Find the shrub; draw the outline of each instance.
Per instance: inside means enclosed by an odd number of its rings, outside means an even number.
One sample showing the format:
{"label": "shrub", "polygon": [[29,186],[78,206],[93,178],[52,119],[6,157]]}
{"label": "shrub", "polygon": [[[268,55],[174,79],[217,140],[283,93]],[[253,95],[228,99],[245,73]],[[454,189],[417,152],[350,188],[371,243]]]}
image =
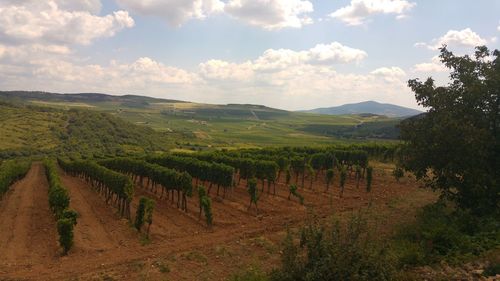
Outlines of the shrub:
{"label": "shrub", "polygon": [[144,223],[144,218],[146,206],[147,198],[145,197],[141,197],[139,201],[139,204],[136,211],[135,223],[134,224],[135,228],[140,232],[142,227]]}
{"label": "shrub", "polygon": [[404,171],[401,167],[397,167],[393,170],[392,174],[396,180],[398,183],[403,176],[404,178]]}
{"label": "shrub", "polygon": [[372,186],[373,172],[373,168],[371,167],[367,167],[366,170],[366,191],[369,192],[371,191]]}
{"label": "shrub", "polygon": [[79,215],[76,211],[72,210],[69,210],[67,209],[62,212],[61,218],[66,219],[70,219],[68,220],[72,221],[73,225],[76,225],[77,223],[77,219]]}
{"label": "shrub", "polygon": [[490,249],[493,249],[500,246],[500,222],[493,217],[478,217],[472,216],[469,212],[458,209],[443,202],[439,202],[424,207],[419,213],[415,223],[402,226],[395,237],[393,247],[398,257],[401,266],[411,266],[431,264],[444,260],[452,264],[457,264],[476,257]]}
{"label": "shrub", "polygon": [[71,248],[73,244],[73,232],[74,224],[72,219],[70,219],[62,218],[57,221],[57,228],[59,236],[59,242],[61,246],[63,249],[63,254],[66,255]]}
{"label": "shrub", "polygon": [[369,236],[365,220],[360,216],[353,216],[346,227],[341,227],[338,222],[329,227],[325,227],[313,222],[303,227],[300,233],[300,243],[296,243],[290,231],[284,242],[281,268],[273,271],[271,275],[271,280],[280,281],[323,280],[393,280],[395,273],[395,261],[388,253],[386,247],[379,244]]}
{"label": "shrub", "polygon": [[300,204],[304,205],[304,198],[299,192],[298,194],[298,189],[296,184],[293,184],[289,186],[289,191],[288,200],[290,200],[291,195],[292,195],[299,199]]}

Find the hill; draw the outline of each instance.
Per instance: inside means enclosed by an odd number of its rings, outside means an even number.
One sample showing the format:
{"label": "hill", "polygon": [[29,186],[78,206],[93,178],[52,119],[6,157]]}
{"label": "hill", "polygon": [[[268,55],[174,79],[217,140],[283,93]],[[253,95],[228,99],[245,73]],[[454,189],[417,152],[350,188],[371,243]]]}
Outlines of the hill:
{"label": "hill", "polygon": [[59,94],[40,92],[0,92],[0,99],[21,106],[35,106],[35,108],[52,108],[64,112],[76,109],[80,111],[101,112],[136,125],[141,128],[148,127],[169,138],[160,142],[175,143],[176,148],[191,149],[201,149],[209,147],[229,148],[246,147],[257,147],[275,145],[290,145],[331,144],[337,142],[347,142],[377,139],[397,139],[399,135],[395,125],[401,120],[382,116],[366,114],[337,116],[285,111],[260,105],[246,104],[230,104],[222,105],[206,104],[138,96],[113,96],[102,94]]}
{"label": "hill", "polygon": [[384,115],[390,117],[404,117],[417,115],[423,112],[417,110],[396,105],[384,103],[380,103],[373,101],[368,101],[364,102],[350,104],[346,104],[341,106],[324,108],[320,108],[304,111],[304,112],[333,115],[358,114],[364,114],[366,113],[380,115]]}
{"label": "hill", "polygon": [[136,125],[106,113],[78,109],[64,110],[46,107],[23,105],[15,105],[0,102],[0,153],[0,158],[14,156],[47,154],[70,155],[79,155],[86,157],[109,155],[121,155],[139,153],[164,149],[172,145],[165,133],[157,132],[149,127]]}

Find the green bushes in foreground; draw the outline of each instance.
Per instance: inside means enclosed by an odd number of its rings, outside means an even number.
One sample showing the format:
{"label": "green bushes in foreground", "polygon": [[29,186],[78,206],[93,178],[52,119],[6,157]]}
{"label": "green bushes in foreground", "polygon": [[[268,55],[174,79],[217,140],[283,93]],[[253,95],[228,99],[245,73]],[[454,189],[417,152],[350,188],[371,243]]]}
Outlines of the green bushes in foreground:
{"label": "green bushes in foreground", "polygon": [[344,228],[338,221],[330,226],[321,225],[315,222],[310,222],[300,230],[300,242],[297,243],[295,237],[289,231],[283,243],[282,266],[271,273],[270,280],[277,281],[324,280],[393,280],[396,273],[395,262],[392,256],[388,254],[388,247],[382,245],[370,237],[366,222],[361,216],[353,216]]}
{"label": "green bushes in foreground", "polygon": [[416,222],[402,226],[393,240],[394,250],[399,259],[400,266],[414,266],[427,265],[437,263],[443,260],[451,264],[458,264],[474,259],[486,252],[500,247],[500,220],[492,216],[485,216],[481,217],[473,216],[470,212],[459,209],[442,202],[438,202],[424,207],[417,216]]}
{"label": "green bushes in foreground", "polygon": [[281,265],[268,274],[254,268],[239,273],[230,279],[236,281],[253,280],[257,281],[345,280],[421,280],[411,269],[418,266],[438,264],[442,262],[458,266],[466,262],[482,260],[486,265],[484,276],[495,276],[500,268],[498,261],[498,252],[500,248],[500,220],[493,215],[486,217],[478,217],[443,202],[438,202],[424,207],[418,214],[415,222],[402,225],[394,236],[381,239],[375,238],[378,234],[369,228],[366,220],[361,216],[354,216],[345,224],[336,223],[332,225],[309,221],[296,235],[289,231],[283,242]]}

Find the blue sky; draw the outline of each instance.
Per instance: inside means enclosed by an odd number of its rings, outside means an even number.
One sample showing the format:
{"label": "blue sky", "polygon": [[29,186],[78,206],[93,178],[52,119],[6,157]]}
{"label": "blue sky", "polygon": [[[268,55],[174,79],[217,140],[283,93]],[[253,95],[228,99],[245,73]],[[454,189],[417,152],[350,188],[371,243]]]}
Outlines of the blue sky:
{"label": "blue sky", "polygon": [[471,53],[475,45],[484,44],[492,49],[499,48],[500,28],[500,0],[464,1],[438,0],[343,0],[339,1],[271,0],[86,0],[79,1],[61,0],[42,1],[27,0],[1,0],[0,5],[0,90],[40,90],[58,92],[99,92],[113,94],[134,94],[211,103],[255,103],[292,110],[339,105],[344,103],[374,100],[417,108],[413,95],[405,85],[410,78],[434,76],[444,84],[447,74],[436,58],[438,46],[444,43],[459,54]]}

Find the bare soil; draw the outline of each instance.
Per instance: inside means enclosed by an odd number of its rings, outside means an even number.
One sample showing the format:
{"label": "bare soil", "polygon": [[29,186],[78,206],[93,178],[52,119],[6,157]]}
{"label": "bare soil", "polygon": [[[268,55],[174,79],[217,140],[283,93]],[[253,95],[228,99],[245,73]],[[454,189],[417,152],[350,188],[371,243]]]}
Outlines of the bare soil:
{"label": "bare soil", "polygon": [[62,182],[69,190],[71,197],[71,207],[80,213],[80,217],[75,232],[75,245],[67,257],[60,257],[54,220],[48,208],[47,197],[47,185],[41,165],[35,164],[24,180],[16,183],[0,204],[0,279],[43,280],[221,280],[252,265],[267,271],[279,263],[279,252],[285,229],[299,227],[312,212],[321,219],[330,219],[332,215],[345,216],[362,209],[369,211],[381,234],[388,236],[399,222],[411,220],[418,208],[435,200],[437,195],[429,191],[421,189],[413,179],[405,178],[398,184],[390,175],[391,166],[377,165],[372,192],[366,193],[364,181],[357,189],[354,178],[349,178],[341,199],[337,178],[328,192],[325,191],[324,175],[320,175],[309,190],[309,178],[305,182],[306,188],[299,188],[299,192],[305,197],[305,204],[301,205],[295,197],[288,200],[288,192],[282,178],[276,187],[277,195],[268,194],[266,185],[258,204],[258,212],[253,205],[249,210],[249,197],[243,179],[239,186],[227,193],[225,198],[216,195],[217,188],[213,187],[210,195],[213,201],[214,225],[211,229],[206,228],[204,217],[198,217],[198,199],[196,195],[188,199],[188,213],[177,208],[177,204],[137,185],[136,192],[131,208],[134,215],[140,196],[147,196],[157,200],[149,240],[135,230],[128,221],[119,217],[116,210],[111,206],[85,182],[60,171]]}
{"label": "bare soil", "polygon": [[57,250],[58,252],[56,225],[48,204],[48,185],[42,164],[36,163],[27,174],[25,178],[13,185],[8,193],[0,203],[0,280],[3,274],[12,272],[16,272],[24,269],[31,270],[42,264],[57,262]]}

